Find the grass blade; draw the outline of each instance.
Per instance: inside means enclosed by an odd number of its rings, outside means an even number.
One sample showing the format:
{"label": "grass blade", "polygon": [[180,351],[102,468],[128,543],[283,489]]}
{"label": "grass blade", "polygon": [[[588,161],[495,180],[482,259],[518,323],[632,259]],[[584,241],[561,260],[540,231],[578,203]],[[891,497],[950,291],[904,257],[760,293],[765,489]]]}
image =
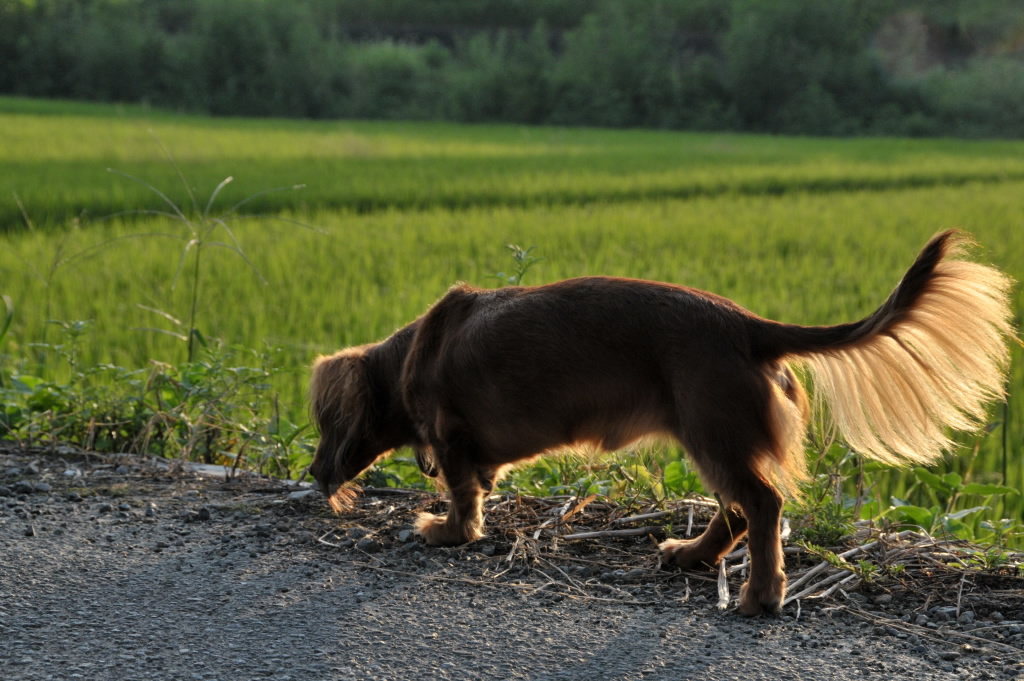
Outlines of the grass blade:
{"label": "grass blade", "polygon": [[162,317],[177,326],[182,326],[182,322],[170,314],[157,308],[141,304],[136,304],[136,307],[155,314]]}
{"label": "grass blade", "polygon": [[194,212],[199,215],[199,209],[198,200],[189,183],[178,165],[174,156],[166,146],[155,132],[151,129],[149,132],[151,136],[163,152],[167,160],[175,171],[179,179],[184,187],[190,199]]}
{"label": "grass blade", "polygon": [[189,252],[195,247],[201,246],[201,242],[196,239],[190,239],[182,250],[178,263],[171,285],[171,289],[174,290],[184,268]]}
{"label": "grass blade", "polygon": [[[139,184],[153,192],[163,200],[173,211],[175,217],[191,227],[191,223],[175,202],[156,187],[142,179],[121,171],[108,167],[107,172],[121,176]],[[188,195],[192,195],[191,189]]]}
{"label": "grass blade", "polygon": [[208,218],[210,211],[218,195],[225,186],[233,181],[233,176],[228,176],[218,184],[214,191],[211,194],[203,213],[203,220],[209,219]]}
{"label": "grass blade", "polygon": [[0,298],[4,305],[5,311],[2,324],[0,324],[0,342],[5,337],[13,321],[14,315],[14,306],[13,301],[9,295],[2,295]]}
{"label": "grass blade", "polygon": [[185,335],[174,331],[152,327],[134,327],[134,330],[139,331],[146,331],[160,334],[170,336],[182,342],[186,342],[189,338]]}
{"label": "grass blade", "polygon": [[298,185],[283,186],[262,191],[247,197],[237,203],[221,216],[223,218],[231,215],[244,205],[256,199],[270,194],[291,191],[298,191],[306,188],[306,184],[296,184]]}

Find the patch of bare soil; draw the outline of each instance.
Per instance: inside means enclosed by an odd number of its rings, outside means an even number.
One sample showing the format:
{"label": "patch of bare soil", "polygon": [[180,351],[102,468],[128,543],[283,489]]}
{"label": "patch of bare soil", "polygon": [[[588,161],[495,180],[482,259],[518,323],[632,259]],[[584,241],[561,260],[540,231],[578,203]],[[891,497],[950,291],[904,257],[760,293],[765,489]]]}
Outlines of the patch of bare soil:
{"label": "patch of bare soil", "polygon": [[[681,500],[666,508],[616,504],[599,498],[495,496],[486,503],[489,536],[464,548],[426,548],[411,529],[416,513],[445,511],[442,497],[428,492],[365,489],[352,513],[333,515],[318,491],[259,477],[200,474],[192,467],[130,457],[103,457],[66,449],[55,451],[0,450],[0,664],[5,679],[134,678],[660,678],[713,674],[725,678],[886,678],[906,674],[919,678],[1017,678],[1024,675],[1024,585],[1015,555],[996,565],[974,547],[910,532],[859,537],[857,543],[820,556],[793,545],[786,549],[790,596],[781,617],[746,620],[732,610],[746,567],[742,548],[715,572],[679,572],[658,566],[656,544],[667,536],[699,534],[714,508],[713,500]],[[757,648],[771,655],[745,656]]]}

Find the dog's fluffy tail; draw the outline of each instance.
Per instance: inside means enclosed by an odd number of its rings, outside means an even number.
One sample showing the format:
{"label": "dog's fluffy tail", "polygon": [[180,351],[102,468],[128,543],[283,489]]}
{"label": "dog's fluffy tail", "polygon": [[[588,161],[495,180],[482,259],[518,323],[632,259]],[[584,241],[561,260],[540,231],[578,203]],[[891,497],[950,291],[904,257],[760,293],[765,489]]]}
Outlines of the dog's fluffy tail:
{"label": "dog's fluffy tail", "polygon": [[752,332],[755,354],[763,359],[785,359],[804,366],[810,375],[817,408],[825,407],[835,427],[853,449],[873,459],[891,463],[926,463],[936,460],[950,445],[947,428],[973,432],[984,425],[987,403],[1004,395],[1005,374],[1009,360],[1009,341],[1015,338],[1010,305],[1011,278],[991,267],[959,259],[970,239],[954,230],[938,234],[927,244],[895,290],[877,311],[859,322],[828,327],[800,327],[761,320]]}

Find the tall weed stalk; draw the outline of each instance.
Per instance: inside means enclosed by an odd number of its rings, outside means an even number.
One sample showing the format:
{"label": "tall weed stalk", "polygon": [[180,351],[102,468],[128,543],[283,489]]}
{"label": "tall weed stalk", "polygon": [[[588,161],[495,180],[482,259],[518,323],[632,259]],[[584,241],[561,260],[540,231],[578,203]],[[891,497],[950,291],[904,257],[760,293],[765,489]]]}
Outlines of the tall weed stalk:
{"label": "tall weed stalk", "polygon": [[[183,234],[155,233],[144,235],[168,237],[183,242],[171,287],[173,291],[189,265],[189,257],[192,257],[190,270],[185,276],[189,290],[189,303],[186,318],[182,321],[165,311],[146,306],[139,306],[172,323],[177,330],[151,328],[147,330],[170,335],[186,343],[186,356],[188,363],[196,360],[197,344],[206,344],[198,326],[201,292],[204,284],[203,273],[203,257],[209,249],[225,249],[242,260],[262,284],[267,281],[245,253],[229,224],[231,218],[259,216],[241,216],[238,210],[251,201],[271,193],[302,189],[304,185],[274,188],[248,196],[220,214],[214,214],[213,210],[216,200],[226,186],[234,180],[230,176],[221,181],[211,193],[204,206],[200,207],[199,199],[169,150],[157,140],[165,156],[174,169],[188,196],[191,210],[187,212],[165,193],[150,183],[133,175],[114,169],[108,171],[141,185],[157,195],[167,207],[167,210],[130,210],[109,217],[133,215],[162,216],[183,227]],[[223,239],[217,238],[222,233]]]}

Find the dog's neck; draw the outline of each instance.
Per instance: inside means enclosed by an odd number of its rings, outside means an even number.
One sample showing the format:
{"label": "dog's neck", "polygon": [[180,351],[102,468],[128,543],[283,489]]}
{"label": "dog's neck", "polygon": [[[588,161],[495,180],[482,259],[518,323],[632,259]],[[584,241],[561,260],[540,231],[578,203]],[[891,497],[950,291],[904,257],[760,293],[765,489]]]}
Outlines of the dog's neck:
{"label": "dog's neck", "polygon": [[382,439],[386,449],[421,445],[412,422],[401,397],[401,377],[405,359],[414,338],[416,322],[397,331],[390,337],[368,350],[365,356],[365,372],[371,409],[376,426],[380,429],[377,435]]}

